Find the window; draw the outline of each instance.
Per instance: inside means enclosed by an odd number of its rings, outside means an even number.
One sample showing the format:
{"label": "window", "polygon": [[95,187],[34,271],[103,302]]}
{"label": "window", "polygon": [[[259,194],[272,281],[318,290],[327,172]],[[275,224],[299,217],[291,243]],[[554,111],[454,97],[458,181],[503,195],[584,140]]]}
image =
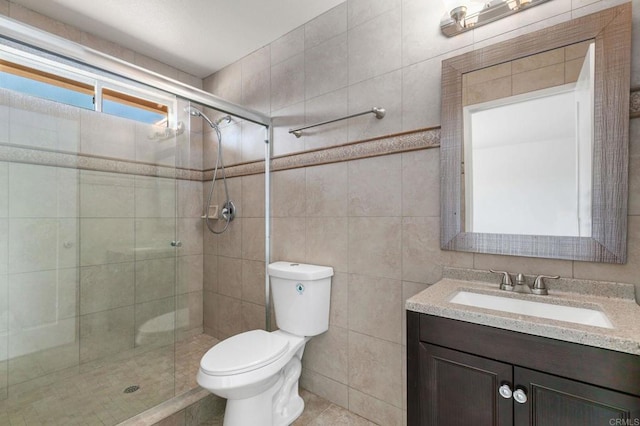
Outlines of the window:
{"label": "window", "polygon": [[87,109],[94,109],[93,101],[94,97],[94,86],[69,79],[49,73],[13,63],[0,59],[0,87],[35,96],[68,104]]}
{"label": "window", "polygon": [[102,112],[151,124],[158,124],[167,120],[168,114],[168,106],[140,98],[113,90],[104,88],[102,91]]}
{"label": "window", "polygon": [[43,98],[78,107],[101,112],[150,124],[169,125],[169,114],[175,102],[174,98],[152,89],[142,89],[131,86],[80,70],[70,70],[68,66],[57,67],[49,61],[40,61],[31,57],[23,57],[24,53],[17,55],[4,51],[0,51],[0,87],[37,97]]}

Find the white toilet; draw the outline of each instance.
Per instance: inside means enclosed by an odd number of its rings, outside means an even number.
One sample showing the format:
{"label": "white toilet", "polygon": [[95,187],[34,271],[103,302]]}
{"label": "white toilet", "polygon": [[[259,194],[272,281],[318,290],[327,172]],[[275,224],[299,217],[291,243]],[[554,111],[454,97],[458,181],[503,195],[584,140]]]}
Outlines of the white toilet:
{"label": "white toilet", "polygon": [[211,348],[202,358],[196,380],[200,386],[227,400],[223,426],[282,426],[291,424],[304,410],[304,402],[298,394],[298,382],[301,372],[301,361],[306,342],[313,336],[323,333],[328,329],[331,282],[334,270],[330,267],[276,261],[268,266],[278,331],[253,330],[230,337]]}

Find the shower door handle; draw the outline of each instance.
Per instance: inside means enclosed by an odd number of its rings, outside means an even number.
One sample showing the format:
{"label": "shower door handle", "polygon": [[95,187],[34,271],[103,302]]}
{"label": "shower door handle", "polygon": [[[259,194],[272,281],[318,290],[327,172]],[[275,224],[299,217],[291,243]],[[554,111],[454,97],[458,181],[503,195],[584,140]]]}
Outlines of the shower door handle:
{"label": "shower door handle", "polygon": [[174,240],[176,241],[171,241],[170,245],[173,247],[178,247],[176,248],[182,247],[182,242],[178,240]]}

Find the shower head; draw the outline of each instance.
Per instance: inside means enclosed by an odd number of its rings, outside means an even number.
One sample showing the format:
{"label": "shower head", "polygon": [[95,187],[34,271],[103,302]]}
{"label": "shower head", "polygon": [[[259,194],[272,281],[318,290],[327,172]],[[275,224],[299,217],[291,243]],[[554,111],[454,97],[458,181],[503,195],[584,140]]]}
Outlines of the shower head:
{"label": "shower head", "polygon": [[213,129],[217,128],[217,125],[212,122],[203,112],[196,108],[192,106],[191,106],[187,108],[190,114],[190,115],[203,118]]}
{"label": "shower head", "polygon": [[217,128],[219,124],[223,122],[230,123],[232,118],[228,115],[222,117],[215,121],[215,123],[210,120],[203,112],[196,108],[192,106],[188,107],[187,108],[191,116],[198,116],[202,118],[213,128]]}

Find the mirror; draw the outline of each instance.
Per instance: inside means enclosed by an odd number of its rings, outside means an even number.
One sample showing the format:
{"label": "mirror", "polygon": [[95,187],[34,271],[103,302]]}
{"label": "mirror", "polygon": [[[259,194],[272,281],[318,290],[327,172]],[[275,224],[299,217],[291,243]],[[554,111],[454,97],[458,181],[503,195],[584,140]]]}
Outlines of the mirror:
{"label": "mirror", "polygon": [[448,250],[618,263],[626,262],[626,235],[630,50],[630,5],[626,4],[443,61],[441,152],[441,247]]}
{"label": "mirror", "polygon": [[463,74],[463,170],[464,216],[463,229],[467,232],[591,237],[591,220],[594,76],[595,44],[590,40]]}

